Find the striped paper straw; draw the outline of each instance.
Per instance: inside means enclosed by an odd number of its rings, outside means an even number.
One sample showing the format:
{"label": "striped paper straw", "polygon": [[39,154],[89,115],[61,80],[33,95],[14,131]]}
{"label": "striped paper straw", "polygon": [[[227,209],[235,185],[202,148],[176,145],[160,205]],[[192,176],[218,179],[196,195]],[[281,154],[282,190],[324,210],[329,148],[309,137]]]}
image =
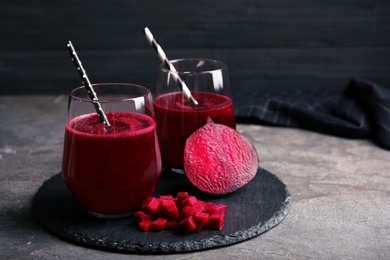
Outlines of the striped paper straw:
{"label": "striped paper straw", "polygon": [[150,44],[155,50],[157,53],[159,58],[163,63],[166,67],[168,69],[173,72],[172,75],[174,79],[179,85],[184,93],[188,99],[192,101],[196,106],[198,103],[193,97],[189,89],[185,83],[179,76],[176,69],[168,59],[165,53],[161,47],[156,41],[153,36],[153,35],[147,27],[144,28],[144,33],[146,38]]}
{"label": "striped paper straw", "polygon": [[98,103],[98,98],[95,91],[92,86],[86,73],[72,43],[69,41],[66,45],[67,48],[73,62],[74,62],[75,66],[81,77],[84,85],[90,98],[91,99],[96,111],[98,114],[102,123],[107,126],[110,126],[110,124],[105,113],[102,108],[99,102]]}

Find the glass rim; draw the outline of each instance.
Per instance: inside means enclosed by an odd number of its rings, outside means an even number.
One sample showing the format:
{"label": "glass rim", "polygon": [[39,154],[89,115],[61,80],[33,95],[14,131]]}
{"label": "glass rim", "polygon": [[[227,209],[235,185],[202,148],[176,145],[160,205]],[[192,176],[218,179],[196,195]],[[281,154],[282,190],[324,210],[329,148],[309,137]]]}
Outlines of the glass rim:
{"label": "glass rim", "polygon": [[[207,62],[217,64],[217,67],[213,69],[198,71],[173,71],[167,68],[166,67],[164,63],[160,63],[160,69],[164,72],[168,73],[183,74],[191,74],[195,75],[199,74],[208,73],[215,71],[221,70],[225,70],[227,69],[227,65],[223,62],[219,60],[214,59],[200,58],[182,58],[178,59],[174,59],[169,61],[174,65],[174,63],[185,61],[193,61],[202,62],[200,61]],[[176,66],[175,69],[177,69]]]}
{"label": "glass rim", "polygon": [[128,83],[94,83],[93,82],[92,87],[99,86],[121,86],[136,87],[136,88],[144,90],[145,93],[131,97],[125,98],[127,97],[120,96],[122,97],[117,99],[113,98],[107,99],[103,98],[103,99],[100,98],[98,92],[97,94],[98,100],[94,101],[88,96],[84,98],[84,97],[77,96],[76,93],[77,92],[81,90],[85,90],[87,93],[87,90],[84,85],[75,88],[69,93],[69,97],[82,102],[90,102],[109,103],[120,102],[132,100],[142,97],[150,96],[151,92],[152,91],[148,88],[144,86],[138,84]]}

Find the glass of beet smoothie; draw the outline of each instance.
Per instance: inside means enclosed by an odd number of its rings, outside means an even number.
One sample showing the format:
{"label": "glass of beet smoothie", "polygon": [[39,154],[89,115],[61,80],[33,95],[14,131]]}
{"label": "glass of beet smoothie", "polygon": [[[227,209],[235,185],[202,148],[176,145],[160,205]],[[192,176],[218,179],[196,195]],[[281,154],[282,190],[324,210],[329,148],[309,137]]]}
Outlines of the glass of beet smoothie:
{"label": "glass of beet smoothie", "polygon": [[[203,59],[179,59],[170,61],[177,71],[172,71],[166,68],[164,64],[160,64],[154,104],[156,116],[157,130],[163,162],[174,172],[183,173],[183,156],[186,139],[196,130],[207,123],[207,118],[210,116],[215,123],[223,124],[233,128],[236,127],[227,66],[222,61]],[[183,93],[178,77],[182,80],[191,92],[192,96],[198,103],[197,105]]]}
{"label": "glass of beet smoothie", "polygon": [[143,201],[147,199],[153,192],[159,180],[162,168],[159,146],[156,134],[156,126],[150,90],[138,85],[120,83],[92,84],[98,97],[98,101],[106,115],[110,126],[105,126],[100,119],[94,107],[93,101],[89,98],[87,91],[83,86],[75,89],[69,94],[68,119],[65,130],[62,176],[69,189],[85,208],[90,213],[95,216],[105,218],[126,216],[139,209]]}

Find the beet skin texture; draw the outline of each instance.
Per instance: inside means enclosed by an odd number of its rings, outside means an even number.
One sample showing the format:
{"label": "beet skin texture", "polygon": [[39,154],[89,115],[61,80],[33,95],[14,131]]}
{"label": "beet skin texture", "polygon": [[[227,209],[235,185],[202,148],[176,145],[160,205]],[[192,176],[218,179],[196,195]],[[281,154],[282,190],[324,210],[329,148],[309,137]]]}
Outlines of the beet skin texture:
{"label": "beet skin texture", "polygon": [[242,187],[251,181],[256,174],[259,166],[259,159],[255,148],[249,141],[236,130],[221,124],[216,124],[209,118],[207,124],[197,130],[187,139],[184,154],[184,168],[188,178],[193,185],[202,191],[211,194],[221,195],[232,192]]}

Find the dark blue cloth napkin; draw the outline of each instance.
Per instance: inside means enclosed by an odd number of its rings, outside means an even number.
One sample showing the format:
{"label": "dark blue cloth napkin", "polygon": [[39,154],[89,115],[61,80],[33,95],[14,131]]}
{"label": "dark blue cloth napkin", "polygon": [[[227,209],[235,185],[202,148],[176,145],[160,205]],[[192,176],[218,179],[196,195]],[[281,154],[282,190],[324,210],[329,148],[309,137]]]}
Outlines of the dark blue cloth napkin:
{"label": "dark blue cloth napkin", "polygon": [[390,149],[390,88],[376,84],[372,82],[360,79],[352,79],[344,90],[339,90],[260,90],[256,91],[250,90],[242,91],[234,93],[233,97],[235,109],[235,114],[238,122],[247,122],[278,126],[295,127],[348,138],[371,138],[377,142],[377,144],[387,149]]}

